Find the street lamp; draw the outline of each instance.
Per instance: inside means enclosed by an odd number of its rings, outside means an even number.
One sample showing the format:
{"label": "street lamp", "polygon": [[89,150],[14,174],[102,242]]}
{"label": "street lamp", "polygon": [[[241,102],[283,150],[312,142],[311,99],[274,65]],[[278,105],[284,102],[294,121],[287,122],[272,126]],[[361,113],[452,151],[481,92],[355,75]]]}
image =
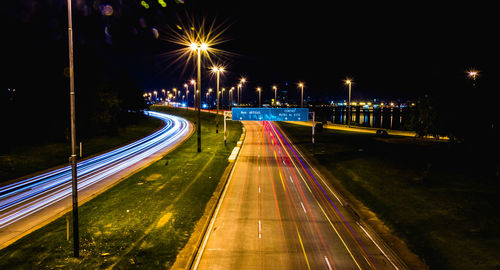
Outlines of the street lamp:
{"label": "street lamp", "polygon": [[193,84],[194,89],[193,87],[193,108],[196,109],[196,103],[197,105],[196,100],[196,82],[193,78],[190,82],[192,86]]}
{"label": "street lamp", "polygon": [[79,227],[78,218],[77,177],[76,147],[76,127],[75,104],[74,74],[73,45],[72,16],[72,11],[71,0],[67,0],[68,24],[69,68],[70,90],[70,115],[71,137],[71,154],[70,159],[72,171],[72,202],[73,224],[73,237],[74,257],[79,257]]}
{"label": "street lamp", "polygon": [[186,99],[186,106],[189,107],[188,100],[189,94],[188,96],[189,92],[189,87],[187,83],[185,83],[184,86],[186,90],[186,95],[184,96],[188,97]]}
{"label": "street lamp", "polygon": [[231,87],[229,91],[229,109],[231,110],[233,98],[233,93],[234,87]]}
{"label": "street lamp", "polygon": [[476,77],[480,76],[479,75],[479,71],[475,70],[469,70],[467,73],[469,78],[472,78],[473,82],[473,86],[475,87],[476,81]]}
{"label": "street lamp", "polygon": [[276,106],[277,96],[277,86],[273,85],[272,87],[275,92],[275,96],[273,104],[273,106]]}
{"label": "street lamp", "polygon": [[240,92],[242,89],[244,83],[246,83],[246,78],[241,78],[240,80],[240,84],[238,84],[239,88],[238,89],[238,106],[239,106],[241,102],[240,97]]}
{"label": "street lamp", "polygon": [[216,133],[218,133],[219,117],[219,96],[220,90],[219,92],[220,82],[220,73],[224,71],[224,69],[223,67],[219,67],[215,66],[213,67],[212,68],[212,72],[216,73],[216,114]]}
{"label": "street lamp", "polygon": [[205,43],[198,44],[196,43],[191,43],[190,48],[192,51],[196,51],[197,55],[197,82],[198,88],[200,91],[198,91],[197,96],[198,100],[197,113],[198,134],[197,138],[198,152],[201,152],[201,98],[201,66],[201,55],[202,51],[205,52],[208,50],[208,45]]}
{"label": "street lamp", "polygon": [[345,84],[349,85],[348,86],[349,91],[348,94],[348,127],[350,127],[351,119],[351,90],[352,80],[348,78],[348,79],[345,80]]}
{"label": "street lamp", "polygon": [[259,97],[259,109],[261,106],[261,88],[259,87],[257,87],[257,89]]}
{"label": "street lamp", "polygon": [[212,91],[212,88],[209,88],[207,92],[206,96],[207,100],[206,98],[207,107],[209,103],[209,98]]}
{"label": "street lamp", "polygon": [[303,94],[304,84],[301,82],[299,82],[298,86],[301,87],[301,108],[303,108]]}
{"label": "street lamp", "polygon": [[224,98],[223,100],[225,88],[223,87],[221,90],[221,107],[223,110],[224,107],[224,103],[223,105]]}

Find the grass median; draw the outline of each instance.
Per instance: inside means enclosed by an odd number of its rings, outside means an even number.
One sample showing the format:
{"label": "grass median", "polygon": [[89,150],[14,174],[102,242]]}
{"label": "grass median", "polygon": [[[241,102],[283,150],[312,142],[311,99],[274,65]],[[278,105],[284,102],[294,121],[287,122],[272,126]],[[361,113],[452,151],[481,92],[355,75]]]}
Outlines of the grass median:
{"label": "grass median", "polygon": [[316,145],[311,145],[311,127],[303,127],[292,124],[280,123],[280,125],[296,144],[313,157],[336,178],[340,181],[345,188],[373,211],[399,236],[405,241],[412,250],[424,259],[431,269],[495,269],[500,267],[498,256],[498,244],[500,240],[500,219],[498,215],[498,206],[500,202],[500,184],[497,178],[485,170],[488,157],[479,156],[477,151],[464,145],[421,139],[394,137],[382,138],[373,135],[342,131],[326,130],[315,135]]}
{"label": "grass median", "polygon": [[[132,176],[83,205],[79,209],[81,252],[81,258],[72,258],[72,241],[66,241],[66,217],[60,218],[0,251],[0,269],[42,268],[101,269],[115,268],[120,269],[134,267],[151,269],[171,267],[179,251],[184,247],[196,223],[203,213],[206,204],[216,187],[228,163],[227,159],[240,136],[242,128],[241,123],[229,121],[227,145],[223,145],[223,133],[215,133],[215,115],[202,112],[202,152],[198,154],[196,133],[178,148],[160,160]],[[182,116],[194,122],[194,112],[163,107],[155,107],[152,109]]]}

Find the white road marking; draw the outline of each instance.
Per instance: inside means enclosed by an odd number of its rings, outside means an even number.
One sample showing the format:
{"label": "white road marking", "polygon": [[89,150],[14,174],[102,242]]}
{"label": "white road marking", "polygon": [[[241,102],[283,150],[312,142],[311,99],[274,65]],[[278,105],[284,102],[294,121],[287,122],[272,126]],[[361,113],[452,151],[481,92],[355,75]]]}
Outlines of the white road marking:
{"label": "white road marking", "polygon": [[302,202],[303,201],[300,202],[304,212],[307,213],[307,212]]}
{"label": "white road marking", "polygon": [[329,269],[330,270],[332,270],[332,268],[328,259],[325,255],[324,258],[326,262]]}
{"label": "white road marking", "polygon": [[294,183],[292,178],[293,177],[289,176],[291,182]]}
{"label": "white road marking", "polygon": [[260,221],[259,219],[258,224],[259,238],[261,238],[261,219]]}
{"label": "white road marking", "polygon": [[363,227],[359,222],[356,222],[357,224],[365,233],[370,239],[377,247],[382,253],[387,260],[391,263],[394,268],[398,270],[399,269],[392,261],[387,255],[374,240],[371,236]]}

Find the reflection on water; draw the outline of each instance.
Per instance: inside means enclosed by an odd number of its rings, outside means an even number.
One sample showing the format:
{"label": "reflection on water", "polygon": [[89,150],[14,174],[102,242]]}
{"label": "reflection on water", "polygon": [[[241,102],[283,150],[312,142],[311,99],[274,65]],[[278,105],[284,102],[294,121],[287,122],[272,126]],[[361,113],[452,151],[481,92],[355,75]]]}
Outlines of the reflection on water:
{"label": "reflection on water", "polygon": [[[382,108],[372,108],[366,109],[357,107],[356,109],[353,106],[351,116],[351,125],[377,128],[396,129],[403,129],[403,123],[408,119],[408,112],[407,108],[392,107]],[[331,119],[333,123],[342,124],[347,124],[347,116],[348,118],[347,108],[341,107],[335,107],[332,112]]]}

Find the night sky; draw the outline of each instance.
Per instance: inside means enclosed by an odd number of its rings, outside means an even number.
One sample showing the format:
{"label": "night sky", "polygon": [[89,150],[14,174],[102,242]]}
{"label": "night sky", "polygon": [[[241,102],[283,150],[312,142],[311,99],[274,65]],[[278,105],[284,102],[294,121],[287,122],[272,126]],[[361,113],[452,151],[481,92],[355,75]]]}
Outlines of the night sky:
{"label": "night sky", "polygon": [[[224,75],[225,86],[235,85],[237,78],[247,76],[247,99],[251,99],[256,86],[262,86],[265,98],[271,95],[271,84],[277,84],[280,89],[287,89],[290,96],[298,95],[297,81],[306,83],[306,96],[322,100],[346,98],[347,94],[343,81],[347,76],[354,80],[353,98],[406,99],[426,94],[450,95],[468,83],[465,71],[472,68],[480,71],[479,83],[484,87],[483,97],[491,97],[493,93],[493,78],[499,69],[493,67],[493,59],[497,58],[497,33],[492,7],[469,2],[463,3],[436,4],[432,2],[367,3],[351,1],[208,1],[204,0],[166,1],[166,8],[154,0],[145,1],[149,6],[148,10],[138,1],[83,1],[74,2],[75,69],[93,69],[88,63],[82,66],[80,49],[85,47],[97,60],[94,64],[100,71],[112,77],[116,69],[125,72],[144,90],[179,87],[188,79],[195,77],[194,65],[171,64],[173,58],[167,54],[181,46],[167,41],[177,24],[186,23],[189,17],[197,22],[204,20],[228,27],[223,36],[226,42],[216,46],[232,54],[215,61],[225,65],[228,72]],[[31,73],[36,72],[49,80],[55,70],[42,68],[52,58],[67,60],[66,8],[64,0],[51,1],[10,0],[2,8],[3,41],[6,48],[1,51],[4,64],[1,88],[14,88]],[[203,89],[215,86],[206,72]]]}

